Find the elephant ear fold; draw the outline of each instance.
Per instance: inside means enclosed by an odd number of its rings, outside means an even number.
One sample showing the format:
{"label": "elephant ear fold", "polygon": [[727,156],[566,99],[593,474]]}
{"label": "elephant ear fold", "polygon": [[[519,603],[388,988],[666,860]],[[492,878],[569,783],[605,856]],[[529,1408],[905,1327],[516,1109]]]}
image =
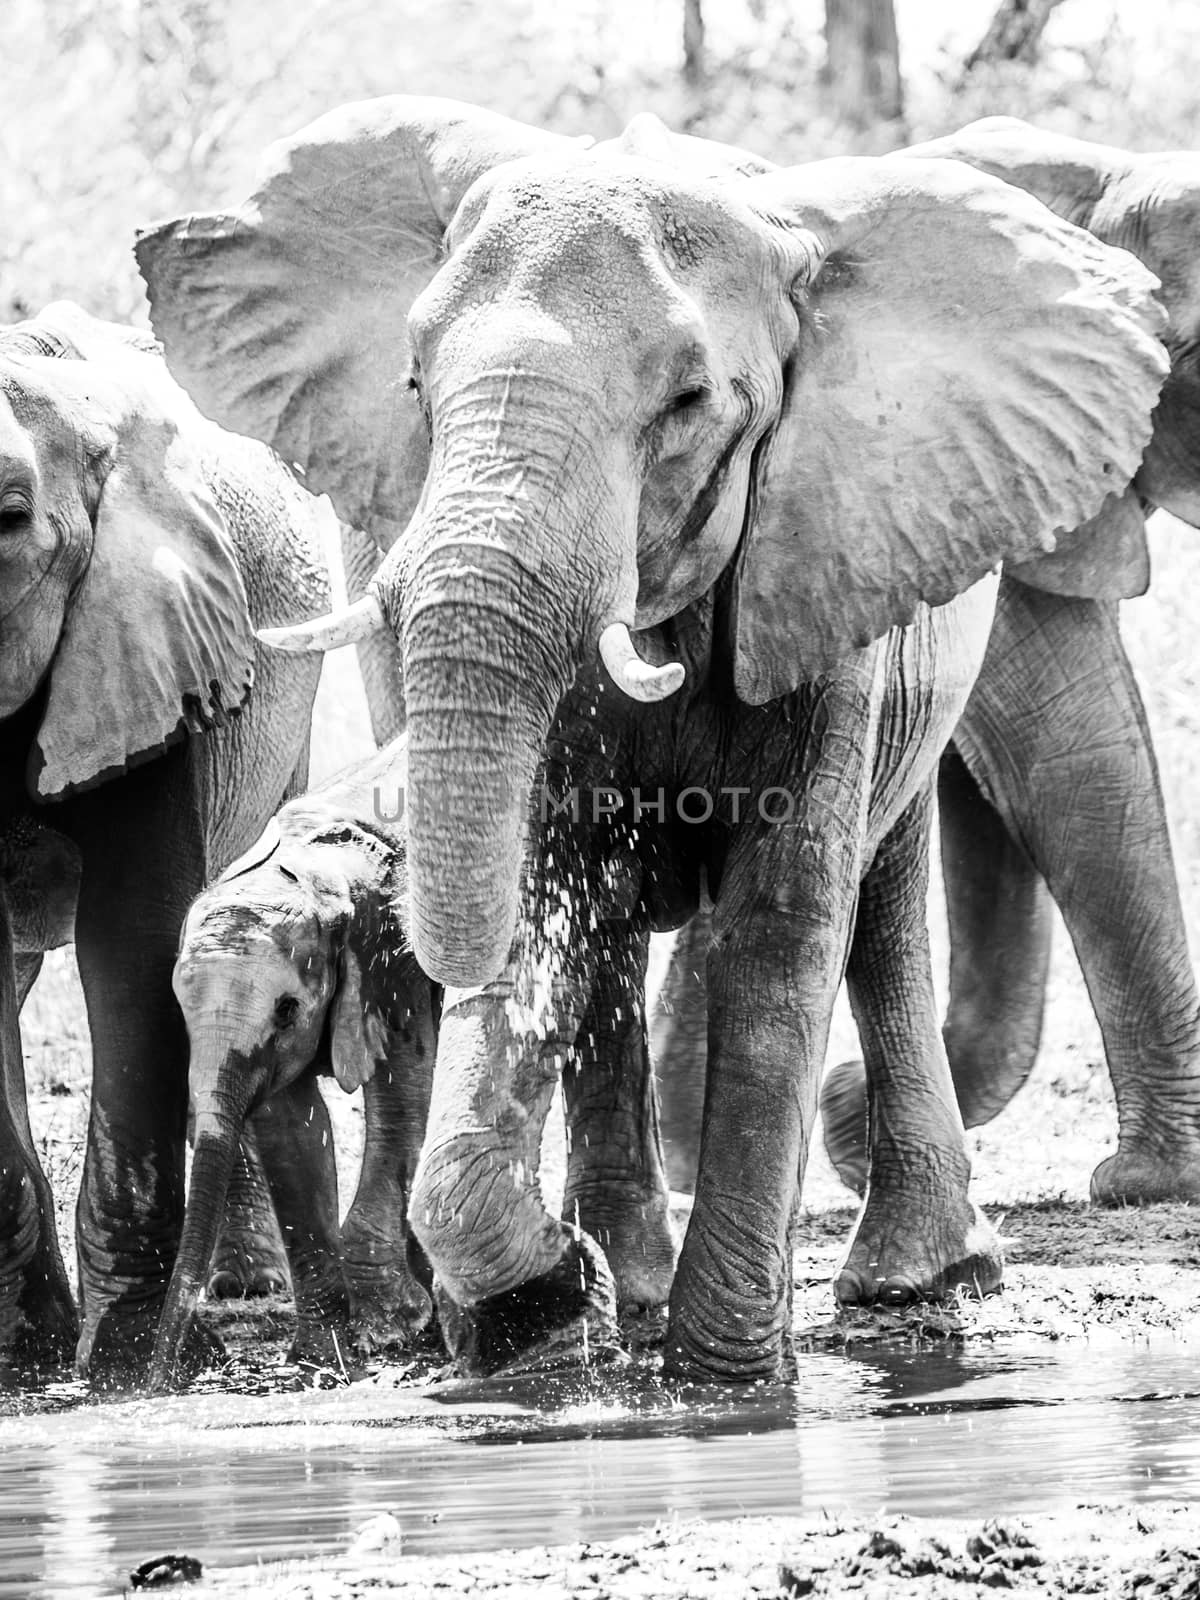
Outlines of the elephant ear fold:
{"label": "elephant ear fold", "polygon": [[1166,365],[1153,279],[1135,259],[1062,222],[1031,196],[956,163],[894,158],[832,160],[748,181],[743,192],[766,226],[792,236],[776,254],[789,264],[799,329],[785,357],[781,417],[758,454],[757,475],[734,580],[735,682],[742,699],[759,703],[831,668],[846,653],[913,619],[921,605],[944,604],[1005,558],[1018,561],[1052,552],[1058,535],[1095,517],[1108,494],[1125,487],[1138,466]]}
{"label": "elephant ear fold", "polygon": [[406,320],[409,307],[437,270],[445,231],[463,195],[477,178],[511,159],[578,149],[580,143],[447,99],[395,96],[344,106],[269,149],[254,192],[233,211],[170,220],[140,235],[135,253],[149,292],[152,321],[173,372],[205,413],[231,429],[267,442],[304,474],[309,489],[329,494],[342,521],[368,528],[388,545],[410,516],[423,480],[424,426],[408,386],[410,359]]}
{"label": "elephant ear fold", "polygon": [[387,1027],[381,1015],[367,1005],[364,999],[361,967],[356,953],[348,944],[343,951],[339,983],[331,1008],[330,1036],[332,1068],[337,1082],[344,1091],[352,1093],[371,1079],[377,1063],[386,1057],[389,1040]]}
{"label": "elephant ear fold", "polygon": [[1069,534],[1063,533],[1054,552],[1023,562],[1006,562],[1005,572],[1031,587],[1063,596],[1111,601],[1134,598],[1145,593],[1150,581],[1150,562],[1142,503],[1137,493],[1131,488],[1106,500],[1100,512]]}
{"label": "elephant ear fold", "polygon": [[56,361],[55,388],[76,388],[79,414],[89,414],[105,441],[93,461],[92,552],[86,571],[71,601],[51,673],[46,706],[32,756],[31,777],[39,797],[60,798],[152,757],[188,733],[206,731],[240,710],[251,688],[255,645],[248,605],[232,538],[209,487],[202,461],[203,442],[213,431],[169,377],[159,356],[114,347],[102,363],[80,360]]}

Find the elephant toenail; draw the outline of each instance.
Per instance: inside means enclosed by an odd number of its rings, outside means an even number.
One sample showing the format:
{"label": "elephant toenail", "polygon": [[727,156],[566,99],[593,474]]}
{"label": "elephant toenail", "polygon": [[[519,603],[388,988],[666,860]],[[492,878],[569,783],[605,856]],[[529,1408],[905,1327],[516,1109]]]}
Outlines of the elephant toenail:
{"label": "elephant toenail", "polygon": [[918,1302],[922,1297],[918,1288],[911,1280],[900,1278],[889,1278],[880,1284],[878,1292],[878,1302],[891,1307],[904,1307]]}
{"label": "elephant toenail", "polygon": [[210,1299],[240,1298],[243,1293],[243,1286],[236,1274],[227,1270],[219,1270],[212,1275],[207,1286],[207,1294]]}

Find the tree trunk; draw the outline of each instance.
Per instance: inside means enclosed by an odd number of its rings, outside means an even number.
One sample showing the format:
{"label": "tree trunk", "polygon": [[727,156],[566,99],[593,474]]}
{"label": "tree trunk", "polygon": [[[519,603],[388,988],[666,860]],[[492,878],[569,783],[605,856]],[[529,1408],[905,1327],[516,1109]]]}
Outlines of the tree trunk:
{"label": "tree trunk", "polygon": [[981,63],[995,61],[1015,61],[1032,62],[1036,57],[1041,38],[1051,13],[1063,0],[1001,0],[983,39],[964,62],[964,72],[969,73]]}
{"label": "tree trunk", "polygon": [[851,127],[865,129],[881,122],[899,122],[903,115],[903,97],[893,0],[825,0],[826,63],[823,74],[837,118]]}
{"label": "tree trunk", "polygon": [[696,91],[702,84],[705,72],[705,27],[702,13],[701,0],[683,0],[683,47],[684,53],[683,74],[684,82],[688,89]]}

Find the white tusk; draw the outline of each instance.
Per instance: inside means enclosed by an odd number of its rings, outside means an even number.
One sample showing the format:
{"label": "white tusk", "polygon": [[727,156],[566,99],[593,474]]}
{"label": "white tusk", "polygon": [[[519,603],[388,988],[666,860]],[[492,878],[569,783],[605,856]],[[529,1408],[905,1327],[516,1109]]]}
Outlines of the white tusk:
{"label": "white tusk", "polygon": [[655,702],[665,699],[677,691],[684,681],[685,669],[679,662],[656,666],[642,660],[637,653],[628,626],[616,621],[605,628],[599,637],[599,651],[605,666],[615,684],[628,696],[641,702]]}
{"label": "white tusk", "polygon": [[256,637],[271,648],[288,653],[321,653],[359,642],[374,634],[387,630],[388,625],[380,604],[373,595],[368,594],[344,610],[288,627],[256,629]]}

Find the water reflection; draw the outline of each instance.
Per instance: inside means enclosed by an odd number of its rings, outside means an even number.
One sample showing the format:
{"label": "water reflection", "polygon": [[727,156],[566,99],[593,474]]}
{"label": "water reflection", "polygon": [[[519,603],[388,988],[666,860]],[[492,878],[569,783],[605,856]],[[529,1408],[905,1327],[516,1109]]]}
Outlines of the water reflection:
{"label": "water reflection", "polygon": [[1200,1400],[1190,1391],[1195,1357],[1187,1347],[1046,1350],[1041,1348],[886,1350],[805,1358],[803,1382],[723,1395],[672,1396],[644,1373],[605,1381],[442,1386],[430,1399],[363,1385],[342,1393],[211,1404],[193,1400],[116,1406],[0,1424],[0,1596],[29,1599],[120,1594],[130,1569],[149,1557],[181,1551],[218,1566],[345,1550],[360,1522],[384,1509],[399,1517],[408,1553],[443,1553],[616,1535],[665,1517],[836,1511],[979,1515],[1056,1507],[1086,1499],[1190,1498],[1200,1493]]}

